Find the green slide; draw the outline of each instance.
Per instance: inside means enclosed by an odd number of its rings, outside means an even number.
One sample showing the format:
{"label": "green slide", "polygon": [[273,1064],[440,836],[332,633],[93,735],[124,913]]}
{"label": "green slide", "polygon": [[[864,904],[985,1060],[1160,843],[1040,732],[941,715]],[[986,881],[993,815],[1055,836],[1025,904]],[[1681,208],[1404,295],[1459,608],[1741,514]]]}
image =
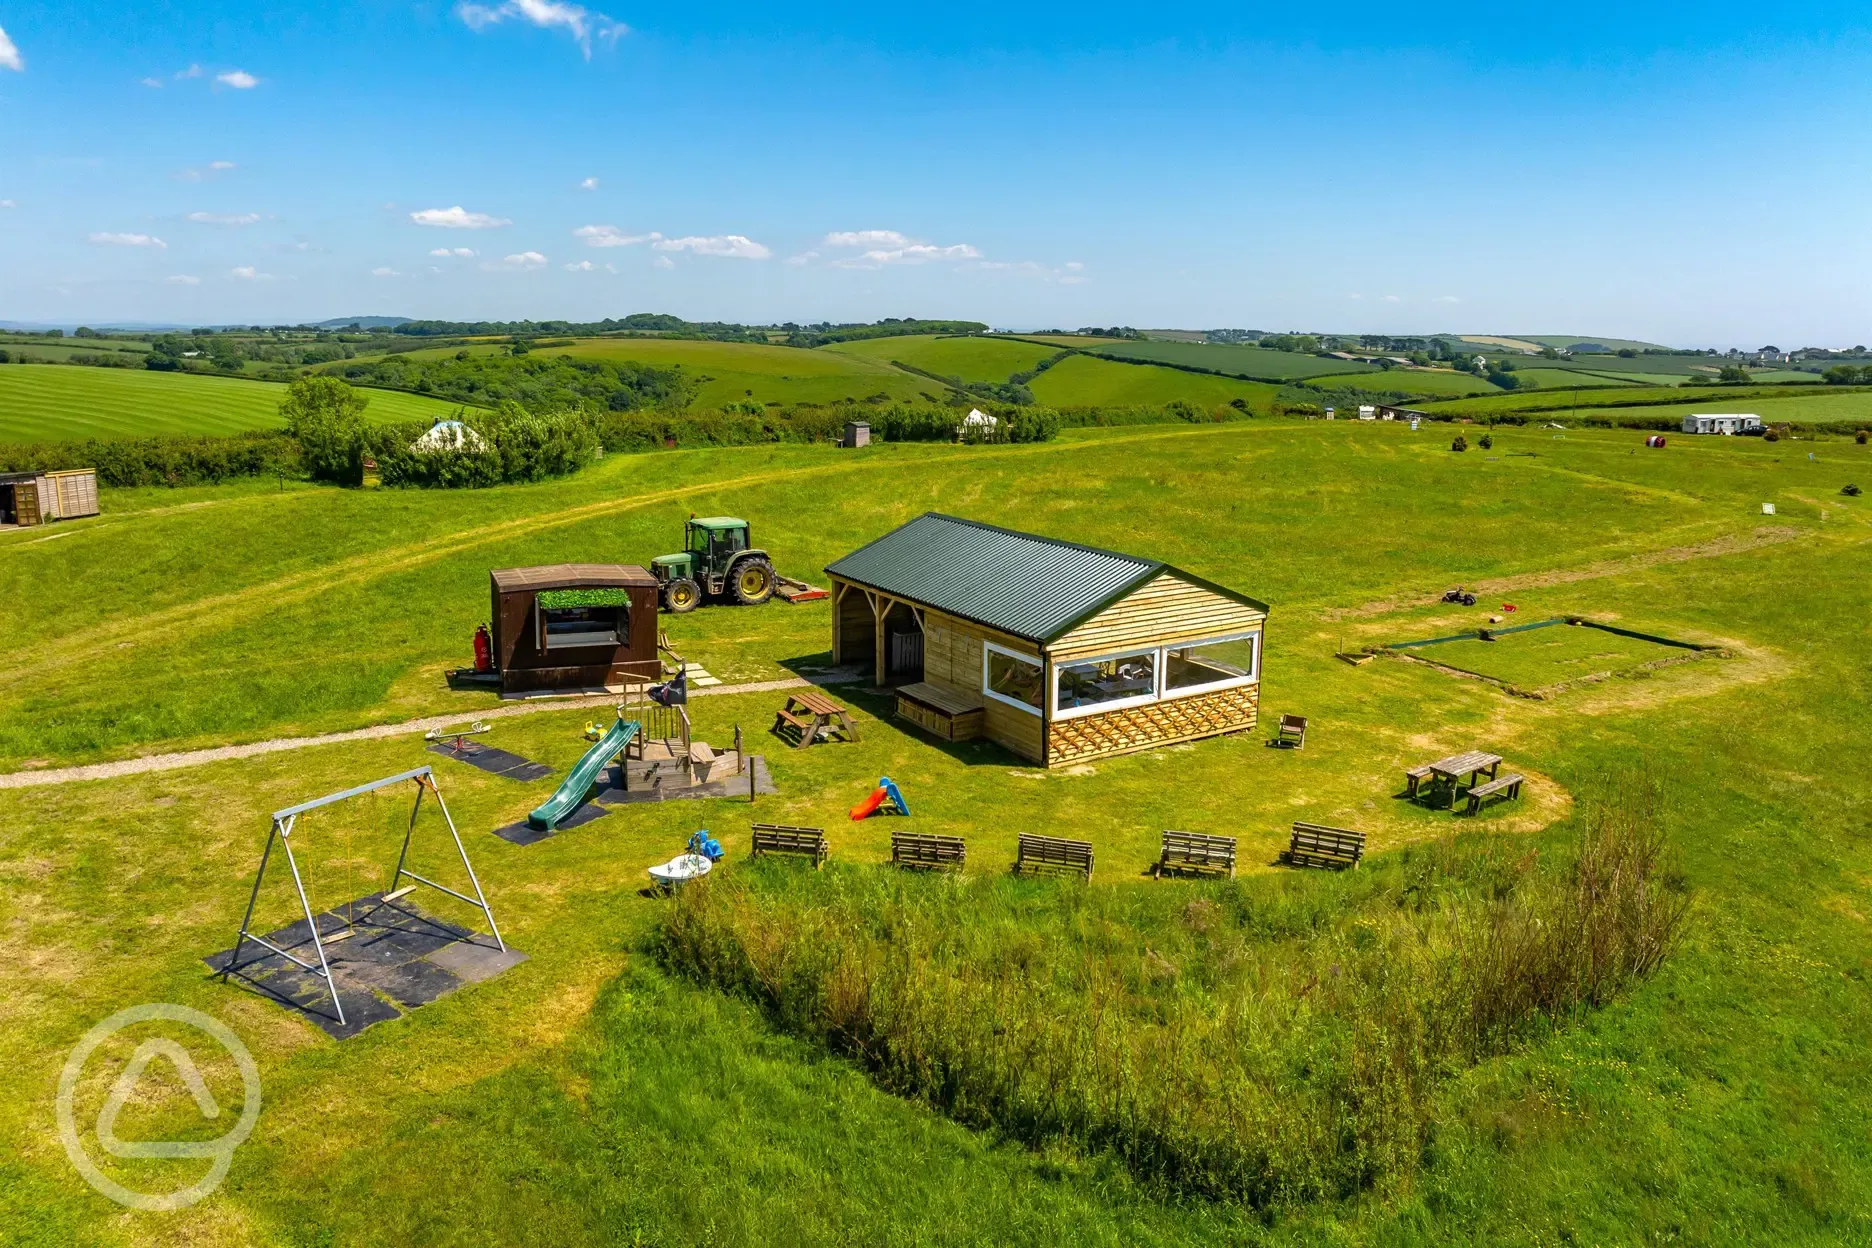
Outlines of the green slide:
{"label": "green slide", "polygon": [[612,724],[603,737],[586,752],[551,798],[528,814],[528,823],[533,828],[550,831],[584,802],[601,772],[641,731],[640,722],[619,720]]}

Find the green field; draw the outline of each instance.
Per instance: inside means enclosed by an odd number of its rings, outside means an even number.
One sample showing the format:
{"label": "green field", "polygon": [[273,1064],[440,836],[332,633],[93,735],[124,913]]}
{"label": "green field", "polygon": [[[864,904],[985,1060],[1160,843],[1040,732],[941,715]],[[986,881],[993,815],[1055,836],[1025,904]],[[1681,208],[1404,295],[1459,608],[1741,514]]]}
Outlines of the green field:
{"label": "green field", "polygon": [[1500,633],[1491,640],[1469,638],[1401,649],[1395,653],[1504,681],[1520,690],[1535,691],[1594,677],[1633,674],[1649,666],[1684,661],[1703,652],[1676,648],[1600,629],[1562,624]]}
{"label": "green field", "polygon": [[1375,392],[1405,392],[1429,397],[1462,396],[1499,393],[1499,389],[1485,378],[1454,370],[1438,369],[1396,368],[1352,375],[1331,375],[1306,378],[1308,384],[1329,388],[1348,387],[1368,389]]}
{"label": "green field", "polygon": [[[0,366],[0,441],[60,441],[176,435],[221,435],[281,427],[278,408],[285,391],[284,385],[239,379],[142,370],[50,365],[42,366]],[[367,418],[381,421],[446,419],[458,406],[417,395],[369,389]]]}
{"label": "green field", "polygon": [[[768,757],[778,796],[632,806],[524,849],[490,836],[550,790],[438,758],[413,734],[0,793],[0,912],[9,956],[0,987],[0,1240],[12,1245],[617,1244],[1842,1244],[1872,1238],[1867,914],[1872,914],[1870,700],[1857,695],[1872,657],[1864,616],[1872,503],[1837,496],[1841,479],[1872,477],[1872,449],[1843,445],[1818,462],[1757,439],[1673,439],[1670,453],[1634,453],[1624,432],[1497,430],[1492,454],[1453,455],[1436,429],[1264,421],[1089,431],[1033,446],[766,447],[617,456],[562,482],[461,492],[227,487],[106,493],[101,518],[0,535],[0,773],[492,708],[491,696],[445,689],[485,611],[489,567],[645,558],[672,547],[689,512],[745,514],[784,572],[802,576],[928,507],[1154,556],[1270,602],[1262,707],[1312,718],[1303,752],[1227,737],[1040,774],[983,742],[944,746],[893,720],[866,680],[832,690],[858,714],[860,741],[796,751],[767,738],[777,691],[694,698],[696,735],[722,745],[739,725]],[[341,1043],[206,973],[199,959],[231,944],[271,809],[431,762],[520,967]],[[1496,1050],[1374,1080],[1341,1119],[1308,1116],[1349,1054],[1417,1053],[1438,1020],[1367,1013],[1384,1002],[1437,999],[1418,934],[1513,911],[1536,881],[1565,878],[1589,812],[1606,810],[1601,786],[1637,771],[1658,788],[1671,896],[1690,896],[1690,925],[1656,974],[1518,1031]],[[214,1195],[176,1214],[128,1213],[85,1185],[60,1147],[53,1108],[61,1063],[86,1030],[118,1009],[153,1000],[207,1010],[254,1051],[265,1096],[257,1128]],[[958,1050],[955,1080],[981,1078],[986,1060],[1088,1080],[1085,1103],[1110,1145],[1003,1106],[908,1094],[944,1064],[888,1065],[743,988],[678,971],[669,925],[690,911],[641,895],[645,874],[704,826],[726,843],[721,900],[761,919],[741,934],[797,977],[899,957],[930,991],[971,966],[981,993],[923,1007],[929,1028],[1006,1027],[1003,1058]],[[1624,675],[1535,702],[1411,662],[1341,663],[1335,652],[1476,628],[1497,600],[1730,648],[1731,656]],[[1265,1196],[1214,1196],[1124,1150],[1134,1111],[1234,1098],[1248,1134],[1281,1128]],[[712,609],[660,621],[684,655],[734,683],[824,664],[830,606]],[[383,886],[406,806],[370,801],[308,815],[294,833],[299,868],[322,906]],[[1501,752],[1528,791],[1471,821],[1399,797],[1405,766],[1475,746]],[[1238,879],[1152,881],[1145,872],[1166,826],[1241,837]],[[601,705],[496,720],[490,743],[565,770]],[[1017,831],[1067,831],[1097,845],[1093,883],[1006,878]],[[1273,864],[1297,818],[1365,830],[1370,850],[1358,872],[1296,872]],[[129,1140],[220,1135],[174,1078],[142,1085],[118,1129]],[[881,866],[898,827],[968,837],[964,879],[906,879]],[[827,828],[831,864],[747,863],[749,818]],[[103,1157],[108,1173],[154,1191],[194,1180],[206,1163]],[[902,784],[914,818],[851,823],[844,811],[886,773]],[[1170,1147],[1234,1148],[1246,1135],[1191,1119]],[[112,1077],[101,1058],[77,1090],[85,1136]],[[240,1100],[225,1064],[203,1063],[221,1106]],[[1434,601],[1458,582],[1484,595],[1477,609]],[[852,979],[811,1008],[862,1006]],[[262,928],[292,914],[281,891],[262,902]]]}
{"label": "green field", "polygon": [[1514,373],[1518,377],[1533,381],[1538,388],[1545,390],[1554,389],[1616,387],[1628,386],[1640,379],[1635,377],[1617,379],[1576,370],[1541,366],[1518,366]]}
{"label": "green field", "polygon": [[540,348],[542,354],[613,360],[634,360],[662,367],[679,367],[701,382],[693,405],[700,408],[718,407],[731,402],[826,403],[863,400],[879,394],[898,400],[913,400],[925,392],[940,393],[939,385],[859,354],[744,343],[647,339],[580,339],[573,346]]}
{"label": "green field", "polygon": [[1061,361],[1028,384],[1038,402],[1056,407],[1161,405],[1180,398],[1205,408],[1225,404],[1239,396],[1259,411],[1269,411],[1279,388],[1273,384],[1195,373],[1158,366],[1122,363],[1087,355],[1075,355]]}
{"label": "green field", "polygon": [[889,364],[899,361],[935,374],[974,383],[1002,383],[1015,373],[1032,369],[1037,363],[1058,353],[1055,349],[1003,338],[914,336],[860,340],[818,348],[818,352],[857,357],[873,363]]}
{"label": "green field", "polygon": [[1134,359],[1189,366],[1245,378],[1273,381],[1297,380],[1340,374],[1367,376],[1381,372],[1376,366],[1252,346],[1148,340],[1110,344],[1097,348],[1104,353]]}
{"label": "green field", "polygon": [[1568,386],[1437,402],[1435,412],[1478,417],[1517,411],[1564,412],[1574,409],[1603,409],[1603,415],[1645,417],[1676,411],[1755,411],[1763,405],[1774,405],[1778,411],[1816,414],[1784,415],[1778,419],[1853,420],[1872,409],[1872,391],[1861,388],[1763,386],[1657,387],[1579,387],[1576,401],[1574,387]]}

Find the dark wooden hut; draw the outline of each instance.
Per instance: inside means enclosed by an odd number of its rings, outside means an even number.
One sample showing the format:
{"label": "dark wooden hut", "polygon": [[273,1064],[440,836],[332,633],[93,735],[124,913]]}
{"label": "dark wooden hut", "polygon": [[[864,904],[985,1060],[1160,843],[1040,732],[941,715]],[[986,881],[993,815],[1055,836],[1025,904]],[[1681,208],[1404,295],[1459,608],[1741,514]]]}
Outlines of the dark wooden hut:
{"label": "dark wooden hut", "polygon": [[491,572],[491,638],[503,695],[602,688],[619,692],[626,684],[652,681],[661,674],[657,653],[657,583],[650,571],[635,565],[564,564],[499,570]]}

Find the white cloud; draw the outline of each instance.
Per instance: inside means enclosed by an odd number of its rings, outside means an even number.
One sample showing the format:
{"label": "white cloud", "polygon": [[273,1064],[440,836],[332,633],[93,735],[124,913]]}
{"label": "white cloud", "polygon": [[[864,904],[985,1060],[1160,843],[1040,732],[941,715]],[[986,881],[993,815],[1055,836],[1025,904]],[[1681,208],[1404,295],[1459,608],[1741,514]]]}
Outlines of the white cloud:
{"label": "white cloud", "polygon": [[236,227],[243,227],[257,223],[263,219],[260,213],[219,214],[198,211],[187,214],[187,220],[197,223]]}
{"label": "white cloud", "polygon": [[912,241],[908,236],[893,230],[863,230],[827,233],[822,245],[836,247],[901,247],[909,245]]}
{"label": "white cloud", "polygon": [[979,260],[983,254],[976,248],[964,242],[947,246],[923,244],[910,244],[889,249],[874,249],[866,251],[858,257],[833,261],[836,267],[859,269],[874,269],[897,264],[919,264],[942,260]]}
{"label": "white cloud", "polygon": [[1083,263],[1078,261],[1067,261],[1063,267],[1070,272],[1079,272],[1083,271],[1085,267]]}
{"label": "white cloud", "polygon": [[600,184],[598,177],[585,177],[579,184],[579,189],[590,191],[598,189]]}
{"label": "white cloud", "polygon": [[197,286],[201,284],[201,278],[193,275],[171,275],[164,280],[171,284],[190,286]]}
{"label": "white cloud", "polygon": [[676,267],[674,261],[669,257],[665,255],[660,255],[655,258],[653,266],[659,269],[671,270]]}
{"label": "white cloud", "polygon": [[511,220],[495,217],[484,213],[470,212],[458,205],[450,208],[420,210],[409,213],[411,221],[418,225],[445,228],[476,229],[495,228],[510,225]]}
{"label": "white cloud", "polygon": [[784,262],[788,265],[798,267],[806,265],[812,261],[819,258],[820,253],[814,250],[807,251],[790,257]]}
{"label": "white cloud", "polygon": [[548,257],[536,251],[526,251],[505,256],[500,263],[500,267],[519,270],[534,270],[545,266],[548,262]]}
{"label": "white cloud", "polygon": [[231,88],[241,90],[251,89],[257,86],[260,80],[252,74],[242,70],[233,70],[216,75],[216,81]]}
{"label": "white cloud", "polygon": [[558,0],[508,0],[495,6],[465,0],[456,7],[456,13],[465,24],[477,32],[515,17],[545,29],[561,28],[567,31],[579,45],[586,59],[590,58],[592,36],[611,42],[628,33],[629,27],[602,14],[590,11],[579,5]]}
{"label": "white cloud", "polygon": [[231,276],[239,280],[252,281],[268,281],[275,280],[274,275],[260,272],[253,266],[247,265],[245,266],[237,266],[230,270]]}
{"label": "white cloud", "polygon": [[428,254],[433,257],[450,258],[474,258],[477,254],[474,250],[466,247],[459,247],[455,248],[440,248],[432,249]]}
{"label": "white cloud", "polygon": [[719,236],[689,236],[673,239],[660,239],[651,245],[660,252],[690,252],[700,255],[753,259],[768,259],[772,254],[769,248],[744,236],[736,235]]}
{"label": "white cloud", "polygon": [[237,167],[235,162],[224,160],[211,161],[205,168],[187,168],[180,171],[175,175],[180,180],[198,182],[215,175],[233,170]]}
{"label": "white cloud", "polygon": [[141,233],[95,232],[89,235],[89,240],[92,244],[143,247],[166,248],[167,244],[161,239],[151,235]]}
{"label": "white cloud", "polygon": [[638,235],[627,235],[613,225],[586,225],[573,230],[573,236],[584,240],[589,247],[620,247],[660,241],[663,236],[655,231]]}
{"label": "white cloud", "polygon": [[236,166],[235,162],[224,160],[211,161],[208,167],[211,171],[219,172],[233,170]]}
{"label": "white cloud", "polygon": [[1459,296],[1447,295],[1443,295],[1434,298],[1432,302],[1446,304],[1453,304],[1462,302]]}
{"label": "white cloud", "polygon": [[0,199],[0,209],[13,209],[17,208],[17,202],[11,199]]}
{"label": "white cloud", "polygon": [[574,263],[568,262],[562,266],[566,271],[583,272],[590,272],[595,271],[596,266],[589,260],[584,260]]}
{"label": "white cloud", "polygon": [[1382,301],[1389,303],[1398,303],[1402,302],[1400,297],[1394,294],[1390,294],[1382,297]]}
{"label": "white cloud", "polygon": [[17,72],[24,72],[24,61],[15,44],[2,28],[0,28],[0,67]]}
{"label": "white cloud", "polygon": [[393,268],[386,266],[382,266],[371,269],[371,276],[379,278],[389,278],[401,276],[399,272]]}
{"label": "white cloud", "polygon": [[200,78],[205,72],[199,64],[192,64],[185,69],[177,72],[173,75],[177,80]]}
{"label": "white cloud", "polygon": [[139,80],[141,85],[150,88],[157,89],[161,89],[165,86],[161,79],[153,77],[145,77]]}

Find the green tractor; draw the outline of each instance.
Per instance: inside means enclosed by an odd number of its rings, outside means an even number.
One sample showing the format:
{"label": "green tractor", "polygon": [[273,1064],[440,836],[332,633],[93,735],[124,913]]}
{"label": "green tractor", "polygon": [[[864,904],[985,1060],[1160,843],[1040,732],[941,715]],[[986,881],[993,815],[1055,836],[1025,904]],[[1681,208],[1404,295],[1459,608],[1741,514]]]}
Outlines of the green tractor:
{"label": "green tractor", "polygon": [[692,518],[686,523],[685,550],[653,559],[652,569],[660,585],[663,608],[673,613],[686,613],[701,605],[706,597],[730,597],[742,605],[762,605],[774,595],[778,576],[767,552],[749,545],[749,525],[745,520],[727,517]]}

